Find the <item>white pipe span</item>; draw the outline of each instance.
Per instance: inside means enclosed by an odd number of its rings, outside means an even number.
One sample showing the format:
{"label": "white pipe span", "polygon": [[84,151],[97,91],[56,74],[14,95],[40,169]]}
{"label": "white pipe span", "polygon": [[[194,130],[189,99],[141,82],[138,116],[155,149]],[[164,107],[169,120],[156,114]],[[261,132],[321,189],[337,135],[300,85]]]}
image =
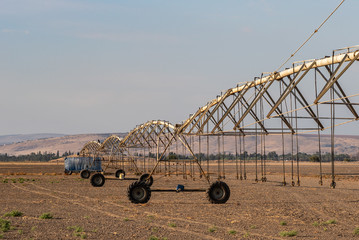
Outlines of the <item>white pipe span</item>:
{"label": "white pipe span", "polygon": [[142,124],[131,131],[126,137],[122,139],[121,144],[121,145],[125,143],[129,137],[140,129],[142,129],[147,126],[152,125],[162,125],[168,127],[172,129],[175,129],[175,126],[167,122],[158,120],[160,121],[152,120],[154,121],[149,121],[143,124]]}
{"label": "white pipe span", "polygon": [[200,114],[204,112],[208,109],[220,102],[222,99],[248,88],[251,88],[258,85],[271,81],[278,80],[298,72],[302,69],[302,71],[309,69],[312,64],[312,68],[322,67],[328,65],[340,63],[345,58],[345,62],[353,60],[359,53],[359,50],[345,54],[341,54],[320,59],[317,60],[303,61],[304,67],[302,68],[303,65],[299,65],[264,77],[253,81],[249,85],[248,83],[228,90],[224,95],[212,100],[206,105],[201,108],[192,116],[184,122],[183,127],[185,126]]}

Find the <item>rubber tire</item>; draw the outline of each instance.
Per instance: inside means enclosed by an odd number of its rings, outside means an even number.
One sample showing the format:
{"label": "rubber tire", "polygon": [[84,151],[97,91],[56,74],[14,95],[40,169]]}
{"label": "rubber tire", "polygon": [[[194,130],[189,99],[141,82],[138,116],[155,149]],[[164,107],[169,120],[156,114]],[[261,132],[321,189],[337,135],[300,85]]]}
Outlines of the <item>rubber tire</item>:
{"label": "rubber tire", "polygon": [[142,181],[135,181],[129,185],[127,192],[128,197],[131,202],[136,204],[141,203],[141,204],[146,203],[150,200],[151,195],[151,191],[149,185]]}
{"label": "rubber tire", "polygon": [[83,170],[81,170],[80,174],[81,178],[86,179],[88,179],[89,178],[91,174],[89,170],[85,169]]}
{"label": "rubber tire", "polygon": [[207,194],[207,198],[211,203],[216,204],[223,204],[227,202],[230,196],[230,189],[226,183],[225,182],[217,181],[216,181],[210,186],[206,193]]}
{"label": "rubber tire", "polygon": [[119,178],[119,176],[122,172],[124,175],[125,178],[125,174],[126,175],[124,170],[120,169],[115,172],[115,177],[118,178]]}
{"label": "rubber tire", "polygon": [[143,182],[149,186],[153,186],[152,185],[154,181],[152,175],[148,180],[147,178],[151,175],[147,173],[142,175],[141,176],[139,180],[141,182]]}
{"label": "rubber tire", "polygon": [[104,175],[100,173],[95,173],[97,174],[92,175],[90,179],[91,185],[94,187],[102,187],[105,183],[105,179]]}

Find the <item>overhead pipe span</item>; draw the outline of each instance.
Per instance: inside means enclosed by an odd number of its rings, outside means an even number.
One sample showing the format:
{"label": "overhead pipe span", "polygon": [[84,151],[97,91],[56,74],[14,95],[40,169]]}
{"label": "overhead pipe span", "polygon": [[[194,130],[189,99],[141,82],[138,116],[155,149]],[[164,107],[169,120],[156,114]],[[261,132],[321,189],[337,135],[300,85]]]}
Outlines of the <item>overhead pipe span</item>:
{"label": "overhead pipe span", "polygon": [[[356,51],[336,55],[315,60],[311,60],[301,61],[303,64],[298,65],[284,70],[279,72],[274,72],[269,75],[244,84],[227,90],[224,95],[218,97],[209,102],[209,103],[201,108],[193,115],[182,124],[181,129],[184,129],[187,124],[189,123],[200,114],[204,112],[209,108],[213,107],[218,103],[222,101],[222,99],[241,91],[245,90],[245,89],[254,87],[270,81],[279,80],[287,76],[291,75],[300,71],[304,71],[311,68],[316,68],[330,65],[335,64],[342,62],[345,57],[345,62],[353,60],[359,53],[359,50],[354,50]],[[343,48],[349,51],[350,48]],[[354,48],[358,49],[358,46],[353,47]]]}

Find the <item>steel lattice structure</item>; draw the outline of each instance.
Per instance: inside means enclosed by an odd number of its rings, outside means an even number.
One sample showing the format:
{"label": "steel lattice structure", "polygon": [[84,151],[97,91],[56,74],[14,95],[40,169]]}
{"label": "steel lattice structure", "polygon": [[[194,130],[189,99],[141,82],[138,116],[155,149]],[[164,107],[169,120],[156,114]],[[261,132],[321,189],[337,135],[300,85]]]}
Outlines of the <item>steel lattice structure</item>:
{"label": "steel lattice structure", "polygon": [[[332,178],[331,187],[336,187],[334,167],[334,130],[336,126],[359,120],[358,107],[359,101],[355,99],[359,94],[348,95],[339,81],[347,70],[359,59],[359,46],[334,50],[330,56],[319,59],[301,61],[293,63],[291,67],[279,72],[264,73],[250,81],[229,89],[199,109],[186,120],[179,124],[173,125],[166,121],[154,120],[137,126],[123,139],[113,136],[105,140],[101,147],[92,142],[88,143],[81,152],[87,152],[96,151],[101,152],[108,157],[126,152],[135,151],[135,156],[143,156],[136,159],[142,161],[146,173],[146,151],[149,151],[147,159],[153,158],[151,151],[155,149],[155,164],[144,179],[149,180],[163,162],[165,175],[172,175],[171,163],[175,165],[177,174],[178,163],[182,163],[184,176],[189,175],[194,178],[193,166],[197,164],[199,176],[205,178],[210,185],[209,150],[209,138],[215,139],[218,144],[218,156],[217,181],[210,186],[208,196],[211,202],[218,203],[225,203],[229,197],[229,187],[219,179],[225,179],[225,164],[224,153],[225,137],[229,137],[235,146],[235,150],[237,179],[246,179],[246,169],[245,148],[245,136],[255,136],[255,181],[259,181],[257,164],[260,160],[261,181],[266,181],[266,137],[272,135],[281,135],[283,170],[283,185],[286,185],[285,158],[284,150],[285,140],[284,136],[290,136],[292,168],[292,186],[295,186],[294,175],[294,161],[296,161],[296,167],[297,185],[300,186],[299,173],[299,147],[298,134],[311,132],[318,133],[320,168],[320,184],[323,184],[322,175],[320,141],[320,135],[322,131],[329,129],[331,134],[331,174]],[[129,187],[129,197],[132,202],[139,203],[148,202],[150,194],[149,186],[145,186],[142,181],[132,183]],[[207,165],[206,172],[201,160],[204,155],[201,146],[201,142],[207,145]],[[179,155],[178,143],[187,154]],[[262,159],[256,159],[259,151]],[[190,171],[185,169],[189,162]],[[143,198],[135,194],[145,194]],[[224,194],[222,199],[217,193]],[[198,139],[194,145],[194,137]],[[238,168],[238,159],[240,163]]]}
{"label": "steel lattice structure", "polygon": [[[350,112],[352,117],[338,116],[334,119],[350,121],[358,120],[358,114],[354,107],[355,103],[351,102],[338,81],[346,71],[359,57],[358,47],[352,47],[339,50],[346,50],[346,52],[335,55],[338,50],[334,51],[332,56],[316,60],[310,60],[293,63],[292,67],[280,72],[275,72],[256,78],[252,81],[228,90],[202,107],[188,119],[178,128],[177,132],[186,135],[227,134],[237,134],[241,135],[254,134],[281,134],[282,130],[286,133],[293,134],[327,128],[319,115],[321,106],[328,104],[344,105]],[[310,119],[313,124],[309,127],[297,125],[298,119]],[[307,94],[308,89],[316,89],[315,93]],[[332,96],[329,90],[333,90],[334,94]],[[321,82],[318,80],[313,78],[321,78]],[[294,125],[293,118],[297,121]],[[326,96],[327,100],[322,100]],[[312,72],[312,78],[309,77]],[[298,114],[302,114],[299,118]]]}

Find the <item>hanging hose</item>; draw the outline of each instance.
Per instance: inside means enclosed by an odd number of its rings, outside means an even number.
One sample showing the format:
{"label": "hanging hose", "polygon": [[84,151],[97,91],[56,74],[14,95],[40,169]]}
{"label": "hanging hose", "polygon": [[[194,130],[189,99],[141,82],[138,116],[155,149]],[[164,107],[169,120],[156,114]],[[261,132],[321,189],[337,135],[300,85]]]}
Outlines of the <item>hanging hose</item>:
{"label": "hanging hose", "polygon": [[[335,152],[334,154],[334,135],[335,119],[335,104],[334,101],[331,105],[331,169],[332,181],[330,186],[334,189],[336,187],[335,176],[335,167],[334,160],[335,162],[334,156]],[[334,84],[331,89],[331,98],[334,99]]]}
{"label": "hanging hose", "polygon": [[221,174],[220,176],[221,170],[220,161],[221,157],[220,146],[220,137],[218,134],[217,138],[218,152],[217,150],[218,154],[218,161],[217,159],[218,164],[217,175],[219,181],[221,178]]}
{"label": "hanging hose", "polygon": [[[258,182],[258,128],[257,130],[258,125],[259,124],[255,123],[255,182]],[[255,110],[255,114],[257,117],[257,104],[254,106]],[[255,88],[255,99],[257,95],[257,88]]]}
{"label": "hanging hose", "polygon": [[210,177],[209,170],[209,137],[208,133],[209,131],[209,127],[207,123],[207,176]]}
{"label": "hanging hose", "polygon": [[238,160],[238,149],[237,130],[235,132],[235,155],[236,171],[236,178],[237,180],[239,179],[239,175]]}
{"label": "hanging hose", "polygon": [[[298,118],[297,111],[295,112],[296,126],[296,155],[297,171],[297,186],[300,186],[300,176],[299,172],[300,174],[299,167],[299,148],[298,131]],[[297,100],[295,97],[295,108],[297,108]],[[296,94],[296,89],[295,92]]]}
{"label": "hanging hose", "polygon": [[[294,137],[292,132],[291,137],[291,181],[292,179],[291,185],[294,186],[295,186],[294,177],[294,146]],[[290,123],[293,128],[293,111],[292,113],[293,107],[293,103],[292,94],[290,94],[290,106],[291,110],[290,117],[291,115]]]}
{"label": "hanging hose", "polygon": [[[322,185],[323,185],[322,170],[322,163],[321,146],[321,140],[320,127],[318,123],[318,147],[319,153],[318,151],[319,157],[318,155],[319,159],[320,173],[320,177],[319,184]],[[317,84],[317,70],[315,70],[315,88],[316,98],[318,97]],[[317,103],[316,108],[317,117],[319,120],[319,107]]]}
{"label": "hanging hose", "polygon": [[[282,181],[283,186],[286,186],[285,171],[285,157],[284,153],[285,155],[284,146],[285,148],[284,141],[284,134],[283,121],[281,121],[282,137],[282,160],[283,168],[282,166],[283,178],[283,183]],[[282,95],[282,84],[278,85],[280,86],[280,95]],[[283,112],[282,102],[281,105],[281,111]]]}

